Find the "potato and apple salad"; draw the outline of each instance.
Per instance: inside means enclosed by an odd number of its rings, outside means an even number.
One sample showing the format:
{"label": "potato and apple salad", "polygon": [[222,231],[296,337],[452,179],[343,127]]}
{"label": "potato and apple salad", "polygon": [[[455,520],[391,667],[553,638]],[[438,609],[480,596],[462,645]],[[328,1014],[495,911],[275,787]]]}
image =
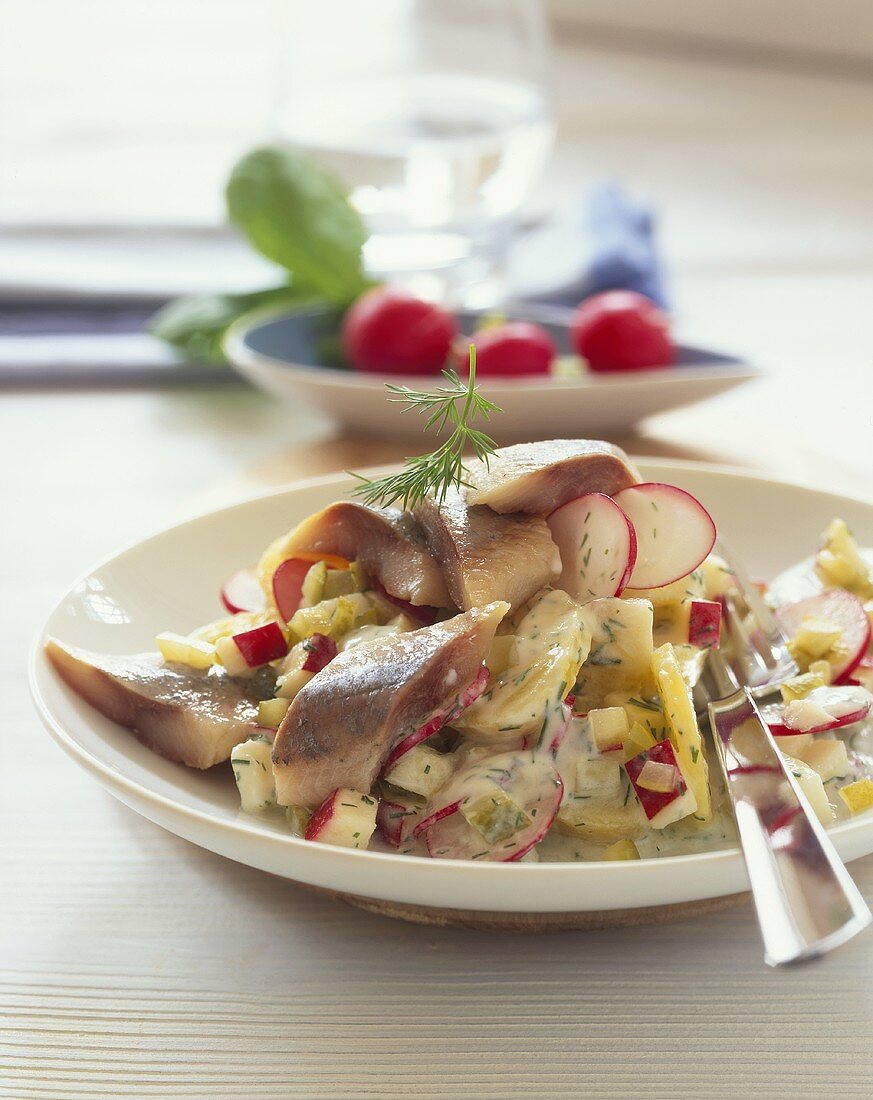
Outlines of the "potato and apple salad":
{"label": "potato and apple salad", "polygon": [[[271,814],[297,836],[338,846],[478,861],[631,860],[732,845],[735,831],[716,762],[707,745],[694,695],[710,651],[722,643],[723,602],[734,581],[727,563],[715,553],[716,527],[702,503],[678,486],[644,482],[622,451],[600,441],[558,440],[505,448],[470,466],[464,485],[404,510],[339,501],[300,522],[222,586],[226,616],[196,630],[160,634],[156,653],[111,659],[49,643],[50,654],[62,676],[89,701],[166,757],[200,769],[229,761],[244,814]],[[799,670],[764,716],[817,814],[826,822],[873,808],[872,656],[873,556],[859,550],[844,523],[833,521],[816,555],[762,588],[784,627]]]}

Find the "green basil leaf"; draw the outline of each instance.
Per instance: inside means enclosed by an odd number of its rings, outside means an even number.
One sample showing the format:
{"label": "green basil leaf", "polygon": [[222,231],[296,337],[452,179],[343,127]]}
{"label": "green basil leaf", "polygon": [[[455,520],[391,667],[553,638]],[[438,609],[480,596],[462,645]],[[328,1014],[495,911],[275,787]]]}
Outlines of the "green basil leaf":
{"label": "green basil leaf", "polygon": [[149,327],[152,334],[183,352],[187,359],[204,362],[221,363],[226,361],[222,350],[222,341],[229,326],[238,319],[255,309],[270,305],[298,306],[312,300],[312,295],[303,289],[288,285],[284,285],[264,290],[241,294],[209,295],[186,297],[171,301],[152,318]]}
{"label": "green basil leaf", "polygon": [[261,254],[291,272],[296,283],[330,302],[342,305],[348,304],[369,285],[363,271],[361,253],[367,232],[359,215],[350,204],[342,186],[336,178],[302,154],[282,147],[261,147],[247,154],[234,167],[226,188],[228,215]]}

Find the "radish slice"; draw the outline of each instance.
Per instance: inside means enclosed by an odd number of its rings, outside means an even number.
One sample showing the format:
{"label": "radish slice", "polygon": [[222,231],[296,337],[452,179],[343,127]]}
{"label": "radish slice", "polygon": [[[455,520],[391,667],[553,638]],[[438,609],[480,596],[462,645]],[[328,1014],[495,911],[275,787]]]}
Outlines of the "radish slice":
{"label": "radish slice", "polygon": [[234,614],[242,612],[256,612],[262,610],[266,607],[266,599],[252,567],[238,571],[228,578],[222,586],[220,593],[221,600],[229,613]]}
{"label": "radish slice", "polygon": [[761,708],[761,714],[774,736],[795,736],[801,733],[818,733],[843,727],[863,720],[870,712],[873,701],[873,695],[862,687],[848,686],[818,687],[806,696],[786,704],[772,704]]}
{"label": "radish slice", "polygon": [[616,494],[615,500],[630,519],[636,531],[637,547],[636,561],[628,584],[630,588],[646,589],[664,587],[693,572],[712,550],[716,537],[716,527],[710,514],[694,496],[678,487],[661,483],[644,483],[630,486]]}
{"label": "radish slice", "polygon": [[818,594],[778,608],[775,613],[778,623],[789,638],[796,633],[805,618],[812,616],[833,624],[842,634],[842,643],[847,647],[847,655],[842,662],[832,662],[834,680],[848,676],[857,666],[865,655],[871,639],[871,626],[863,605],[857,597],[841,589],[831,589]]}
{"label": "radish slice", "polygon": [[552,512],[547,521],[554,541],[559,550],[562,564],[562,573],[557,586],[582,603],[596,598],[617,596],[626,586],[633,570],[637,552],[637,540],[633,525],[620,506],[609,497],[598,493],[590,493],[570,501]]}
{"label": "radish slice", "polygon": [[392,604],[413,620],[424,625],[432,625],[435,621],[439,609],[424,605],[416,605],[390,594],[381,582],[375,581],[372,586],[386,601]]}
{"label": "radish slice", "polygon": [[417,745],[426,740],[453,720],[479,697],[484,691],[489,679],[488,669],[483,665],[479,670],[476,676],[455,698],[451,705],[436,714],[425,724],[405,737],[393,748],[386,761],[383,773],[388,771],[400,758]]}
{"label": "radish slice", "polygon": [[[429,854],[434,858],[445,858],[508,862],[519,860],[541,841],[552,825],[561,803],[563,784],[553,765],[545,758],[519,752],[488,757],[463,770],[440,793],[441,815],[435,810],[427,814],[419,830],[424,833]],[[487,842],[478,830],[468,823],[462,811],[466,808],[471,811],[480,799],[485,803],[493,801],[492,792],[508,798],[525,817],[525,824],[517,831],[494,842]]]}
{"label": "radish slice", "polygon": [[302,600],[302,589],[304,580],[313,563],[302,558],[288,558],[278,566],[273,575],[272,582],[274,601],[279,612],[285,622],[289,621],[299,608]]}

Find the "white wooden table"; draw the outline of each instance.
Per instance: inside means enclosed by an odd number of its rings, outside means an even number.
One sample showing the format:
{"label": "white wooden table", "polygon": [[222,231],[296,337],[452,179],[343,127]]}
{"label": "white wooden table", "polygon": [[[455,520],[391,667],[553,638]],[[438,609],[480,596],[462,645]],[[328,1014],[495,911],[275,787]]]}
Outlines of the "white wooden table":
{"label": "white wooden table", "polygon": [[[0,397],[0,499],[3,503],[0,769],[0,1096],[13,1098],[216,1097],[507,1097],[800,1098],[873,1096],[873,938],[858,942],[818,965],[779,974],[764,969],[754,919],[747,909],[655,928],[529,938],[416,927],[357,912],[196,848],[141,819],[104,793],[53,746],[32,712],[25,683],[25,653],[38,622],[71,579],[103,553],[200,505],[299,471],[340,467],[350,450],[322,443],[325,425],[234,385],[215,391],[19,394]],[[664,208],[664,231],[687,331],[716,344],[740,345],[765,362],[770,378],[706,406],[659,418],[630,442],[636,451],[720,458],[871,495],[872,468],[869,323],[873,284],[871,93],[869,86],[579,52],[562,60],[559,81],[566,125],[558,164],[562,179],[623,170],[651,188]],[[873,858],[852,864],[856,880],[873,902]],[[361,445],[354,458],[381,457],[384,447]]]}

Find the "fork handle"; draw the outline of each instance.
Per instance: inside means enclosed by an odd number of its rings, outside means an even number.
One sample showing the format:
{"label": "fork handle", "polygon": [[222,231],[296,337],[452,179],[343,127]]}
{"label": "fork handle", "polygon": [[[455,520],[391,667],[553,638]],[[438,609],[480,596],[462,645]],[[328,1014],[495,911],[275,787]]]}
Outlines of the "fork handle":
{"label": "fork handle", "polygon": [[814,958],[849,940],[871,922],[871,913],[777,747],[747,688],[708,705],[714,740],[724,774],[748,871],[755,908],[764,942],[766,962],[773,967]]}

